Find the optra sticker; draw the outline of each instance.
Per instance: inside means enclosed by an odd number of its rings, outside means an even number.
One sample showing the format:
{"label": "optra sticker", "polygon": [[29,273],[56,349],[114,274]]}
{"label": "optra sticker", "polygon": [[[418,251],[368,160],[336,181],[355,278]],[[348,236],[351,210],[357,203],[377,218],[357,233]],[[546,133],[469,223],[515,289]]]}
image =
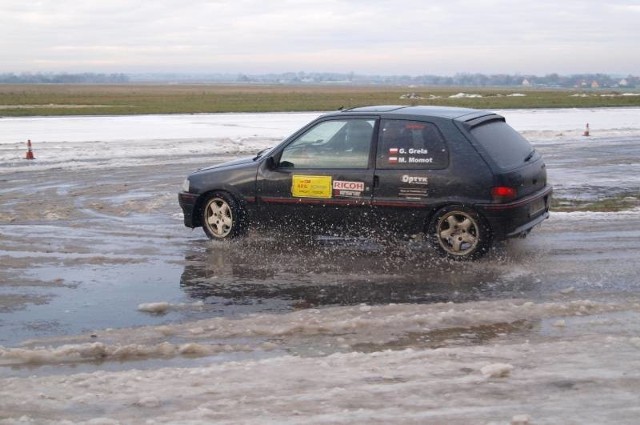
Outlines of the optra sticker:
{"label": "optra sticker", "polygon": [[428,178],[423,176],[417,176],[403,175],[402,178],[402,182],[405,183],[419,185],[428,185]]}
{"label": "optra sticker", "polygon": [[318,176],[296,175],[292,175],[292,197],[317,198],[332,198],[332,176]]}

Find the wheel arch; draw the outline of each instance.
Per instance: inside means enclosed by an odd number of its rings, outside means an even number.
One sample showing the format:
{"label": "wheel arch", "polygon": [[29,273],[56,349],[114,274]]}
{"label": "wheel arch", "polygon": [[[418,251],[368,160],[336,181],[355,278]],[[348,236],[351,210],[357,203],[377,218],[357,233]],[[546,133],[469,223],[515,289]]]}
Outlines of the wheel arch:
{"label": "wheel arch", "polygon": [[223,194],[232,197],[246,212],[246,202],[242,196],[237,191],[227,187],[220,188],[216,188],[210,189],[202,193],[198,198],[194,206],[193,213],[193,227],[199,227],[203,225],[202,220],[202,215],[203,209],[208,200],[216,194]]}
{"label": "wheel arch", "polygon": [[[485,254],[493,244],[494,238],[494,231],[491,226],[490,222],[478,208],[475,208],[473,204],[461,202],[446,202],[435,206],[429,212],[427,222],[425,226],[425,233],[427,237],[441,253],[452,259],[459,260],[471,260],[476,259]],[[469,214],[475,215],[476,227],[479,232],[478,235],[478,249],[475,249],[468,254],[463,254],[459,256],[440,248],[441,243],[440,236],[437,229],[440,223],[439,217],[456,212],[469,216]]]}
{"label": "wheel arch", "polygon": [[438,212],[445,208],[454,207],[465,209],[470,209],[474,211],[483,221],[486,226],[490,229],[491,233],[493,233],[493,229],[491,228],[489,220],[485,216],[479,208],[476,208],[474,203],[461,201],[450,201],[446,202],[443,202],[436,204],[429,208],[425,218],[424,229],[425,232],[428,232],[431,223]]}

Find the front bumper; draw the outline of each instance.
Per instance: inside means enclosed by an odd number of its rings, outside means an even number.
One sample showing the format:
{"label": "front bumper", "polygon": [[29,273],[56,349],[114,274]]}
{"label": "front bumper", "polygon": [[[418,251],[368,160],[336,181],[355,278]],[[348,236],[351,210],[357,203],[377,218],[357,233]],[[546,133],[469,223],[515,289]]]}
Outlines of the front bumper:
{"label": "front bumper", "polygon": [[200,226],[198,217],[194,217],[194,212],[196,211],[196,207],[199,195],[191,193],[185,192],[180,192],[178,195],[179,204],[183,212],[184,220],[184,226],[192,228]]}

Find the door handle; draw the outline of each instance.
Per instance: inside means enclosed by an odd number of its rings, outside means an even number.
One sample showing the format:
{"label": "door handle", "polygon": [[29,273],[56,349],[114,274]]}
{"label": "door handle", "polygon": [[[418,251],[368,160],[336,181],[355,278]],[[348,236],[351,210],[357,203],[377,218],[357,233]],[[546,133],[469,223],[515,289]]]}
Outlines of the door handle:
{"label": "door handle", "polygon": [[378,187],[379,185],[379,178],[376,174],[375,176],[374,174],[373,183],[374,188]]}

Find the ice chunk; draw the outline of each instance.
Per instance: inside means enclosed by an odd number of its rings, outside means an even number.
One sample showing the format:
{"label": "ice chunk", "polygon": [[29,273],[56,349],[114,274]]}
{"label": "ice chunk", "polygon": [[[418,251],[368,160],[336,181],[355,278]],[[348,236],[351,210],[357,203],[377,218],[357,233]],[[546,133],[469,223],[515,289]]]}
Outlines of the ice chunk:
{"label": "ice chunk", "polygon": [[485,366],[481,368],[481,372],[485,377],[490,378],[504,378],[510,376],[511,372],[515,367],[510,364],[500,363],[496,363]]}
{"label": "ice chunk", "polygon": [[558,320],[552,325],[555,327],[562,328],[566,327],[566,323],[565,320]]}
{"label": "ice chunk", "polygon": [[526,425],[530,423],[530,418],[528,415],[524,414],[514,415],[511,421],[511,425]]}
{"label": "ice chunk", "polygon": [[157,397],[150,396],[146,396],[148,397],[142,397],[135,405],[142,407],[153,408],[158,407],[160,406],[160,402]]}
{"label": "ice chunk", "polygon": [[166,313],[170,306],[169,302],[158,302],[154,303],[143,303],[138,305],[138,310],[144,312],[156,314],[162,314]]}

